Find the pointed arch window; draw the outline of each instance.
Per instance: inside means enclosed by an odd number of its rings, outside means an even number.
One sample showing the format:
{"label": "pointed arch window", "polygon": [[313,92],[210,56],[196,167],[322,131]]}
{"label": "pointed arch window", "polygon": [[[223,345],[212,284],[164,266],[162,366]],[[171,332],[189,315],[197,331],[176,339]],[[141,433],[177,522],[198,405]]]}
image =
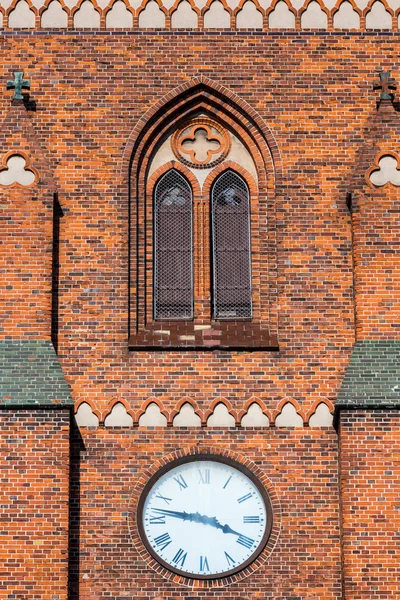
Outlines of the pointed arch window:
{"label": "pointed arch window", "polygon": [[252,318],[251,265],[250,238],[250,212],[249,191],[246,183],[242,177],[233,170],[228,170],[221,174],[215,181],[211,191],[212,252],[213,266],[213,311],[215,319],[229,319]]}
{"label": "pointed arch window", "polygon": [[192,190],[187,180],[176,169],[171,169],[160,178],[155,187],[154,194],[154,316],[155,320],[184,320],[193,318],[193,211]]}
{"label": "pointed arch window", "polygon": [[[273,194],[273,167],[262,132],[247,128],[248,121],[236,122],[240,115],[236,110],[224,120],[223,113],[231,110],[229,103],[216,112],[214,105],[196,110],[182,106],[183,114],[159,114],[157,128],[148,128],[148,137],[135,148],[131,168],[130,238],[131,244],[129,348],[133,350],[150,350],[277,349],[277,336],[270,328],[276,326],[275,297],[276,266],[275,262]],[[267,165],[271,174],[267,180]]]}

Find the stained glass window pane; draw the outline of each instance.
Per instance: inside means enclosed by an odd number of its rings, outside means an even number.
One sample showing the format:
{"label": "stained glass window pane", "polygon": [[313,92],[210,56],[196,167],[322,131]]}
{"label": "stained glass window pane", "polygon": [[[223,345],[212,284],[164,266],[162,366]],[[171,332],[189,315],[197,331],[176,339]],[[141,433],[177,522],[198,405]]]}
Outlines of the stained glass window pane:
{"label": "stained glass window pane", "polygon": [[251,318],[252,314],[251,279],[250,228],[250,217],[249,194],[246,182],[234,171],[228,170],[218,177],[212,188],[212,238],[213,260],[213,296],[214,318],[219,319]]}
{"label": "stained glass window pane", "polygon": [[155,240],[154,265],[154,319],[175,319],[184,320],[193,318],[193,265],[192,220],[192,190],[186,179],[177,170],[170,170],[159,180],[155,188],[154,199],[154,236]]}

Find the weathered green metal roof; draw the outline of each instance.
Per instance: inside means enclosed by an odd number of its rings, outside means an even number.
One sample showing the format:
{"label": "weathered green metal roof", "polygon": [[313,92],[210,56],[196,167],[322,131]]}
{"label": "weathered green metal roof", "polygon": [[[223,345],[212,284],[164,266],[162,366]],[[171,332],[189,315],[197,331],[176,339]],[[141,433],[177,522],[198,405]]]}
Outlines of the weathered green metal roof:
{"label": "weathered green metal roof", "polygon": [[400,407],[400,341],[377,341],[369,340],[356,343],[338,396],[337,407],[375,407],[380,408],[396,406]]}
{"label": "weathered green metal roof", "polygon": [[21,406],[72,405],[72,400],[69,388],[66,382],[54,348],[50,341],[35,340],[1,340],[0,345],[0,406]]}

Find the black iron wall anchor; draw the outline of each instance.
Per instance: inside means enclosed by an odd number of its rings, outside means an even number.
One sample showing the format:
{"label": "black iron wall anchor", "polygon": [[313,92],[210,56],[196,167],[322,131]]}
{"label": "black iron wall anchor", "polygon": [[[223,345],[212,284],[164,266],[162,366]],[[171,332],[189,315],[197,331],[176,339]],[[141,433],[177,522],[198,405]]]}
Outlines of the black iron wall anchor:
{"label": "black iron wall anchor", "polygon": [[378,73],[379,77],[379,81],[375,81],[373,85],[374,90],[381,89],[380,100],[393,100],[394,96],[390,90],[395,91],[397,87],[395,83],[395,79],[390,76],[390,71],[379,71]]}
{"label": "black iron wall anchor", "polygon": [[30,90],[30,81],[23,78],[24,72],[20,71],[18,72],[14,72],[14,81],[7,81],[7,89],[14,89],[15,91],[12,100],[23,100],[25,99],[22,93],[22,89]]}

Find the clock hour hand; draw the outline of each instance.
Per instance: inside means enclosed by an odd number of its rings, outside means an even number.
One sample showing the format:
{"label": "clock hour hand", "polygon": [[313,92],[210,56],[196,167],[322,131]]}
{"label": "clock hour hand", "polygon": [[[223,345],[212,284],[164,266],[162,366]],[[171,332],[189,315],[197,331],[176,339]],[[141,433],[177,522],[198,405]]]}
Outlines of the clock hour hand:
{"label": "clock hour hand", "polygon": [[153,508],[152,511],[162,515],[168,516],[180,519],[212,526],[216,528],[221,529],[223,533],[228,533],[240,536],[240,533],[232,529],[229,525],[225,524],[225,525],[220,524],[216,517],[209,517],[204,515],[200,515],[198,512],[194,513],[190,513],[170,510],[164,509]]}

